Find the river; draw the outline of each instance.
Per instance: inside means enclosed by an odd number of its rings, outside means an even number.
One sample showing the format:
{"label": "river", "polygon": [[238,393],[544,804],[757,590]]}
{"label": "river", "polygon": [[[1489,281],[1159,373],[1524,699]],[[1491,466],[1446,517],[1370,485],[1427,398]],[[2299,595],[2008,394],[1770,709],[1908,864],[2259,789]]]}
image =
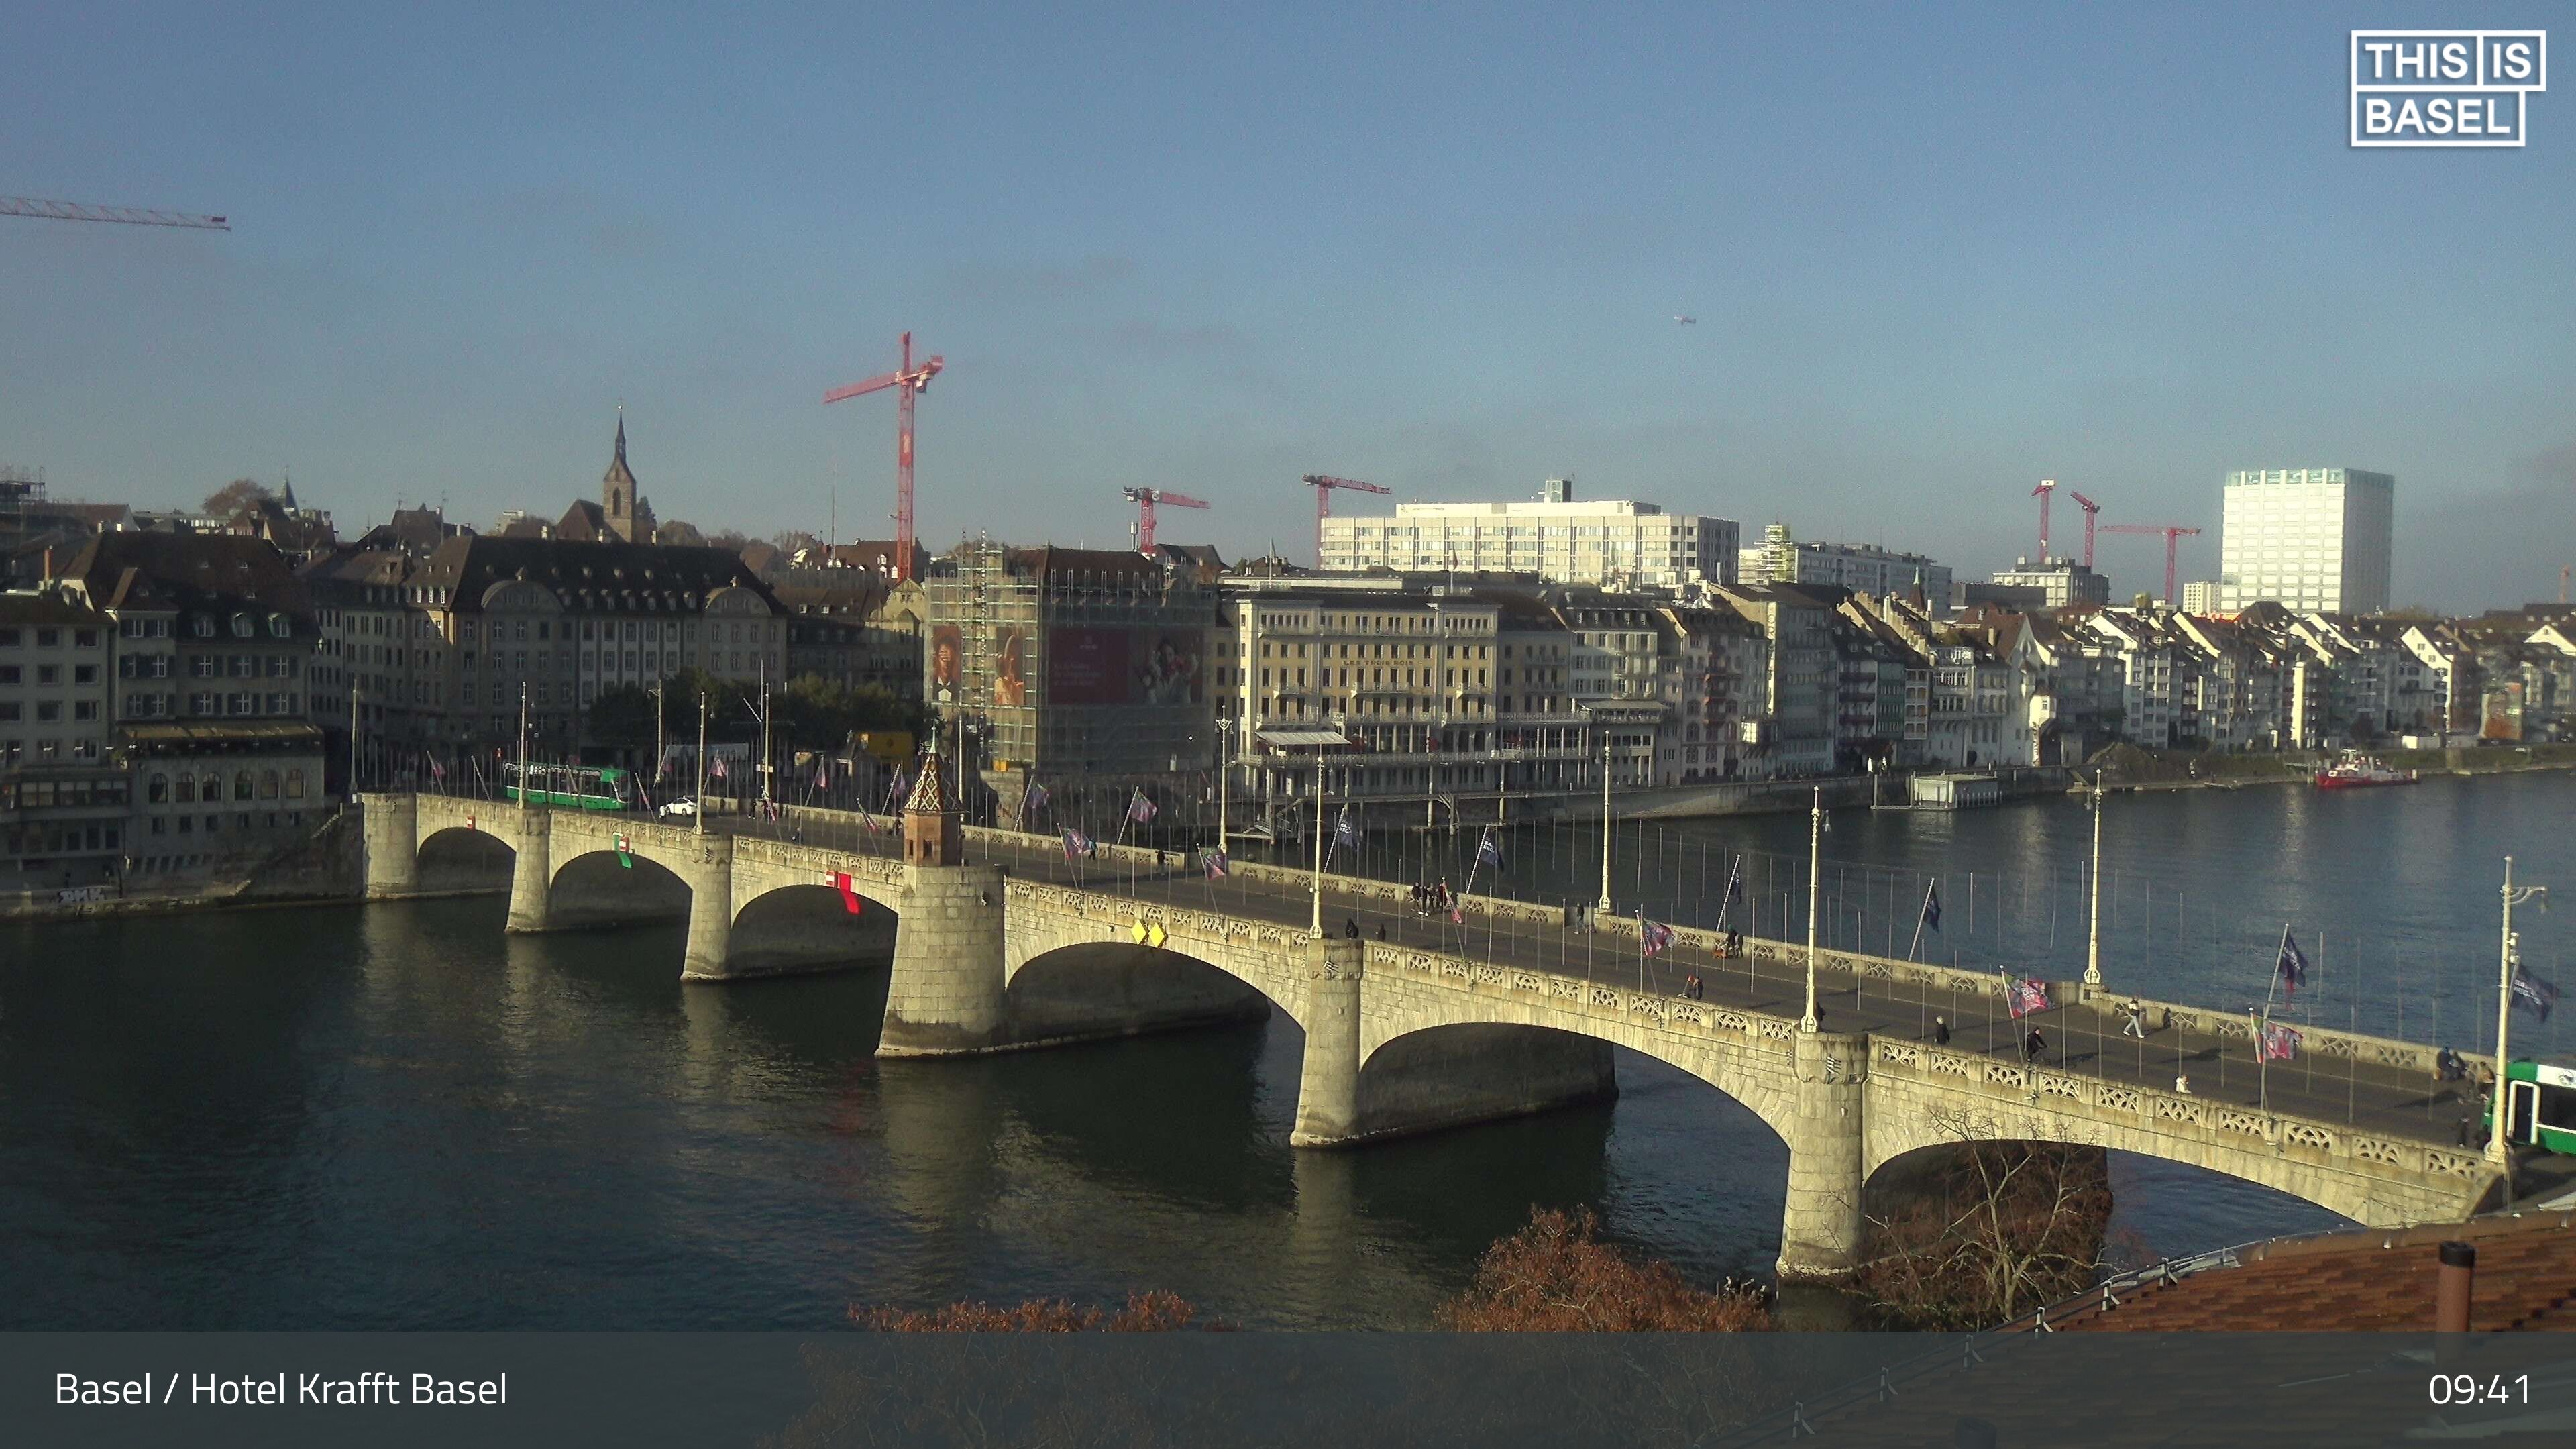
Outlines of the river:
{"label": "river", "polygon": [[[882,969],[714,987],[680,985],[677,927],[506,939],[500,898],[481,898],[0,927],[0,1328],[827,1328],[859,1305],[1056,1295],[1098,1303],[1161,1286],[1246,1326],[1419,1327],[1533,1203],[1596,1205],[1613,1235],[1701,1280],[1765,1271],[1776,1248],[1786,1151],[1747,1111],[1674,1070],[1623,1054],[1619,1102],[1334,1155],[1289,1150],[1301,1039],[1288,1021],[963,1062],[881,1063],[871,1055],[885,987]],[[2195,1000],[2259,999],[2283,922],[2323,961],[2296,1011],[2430,1040],[2472,1045],[2492,1034],[2497,871],[2509,848],[2524,880],[2569,882],[2576,777],[2549,773],[2334,795],[2283,788],[2114,796],[2105,837],[2106,972],[2151,994]],[[2051,800],[1954,815],[1840,812],[1826,841],[1826,885],[1843,938],[1907,947],[1928,870],[1939,872],[1945,917],[1924,953],[2073,975],[2083,960],[2081,861],[2092,821],[2078,803]],[[1615,896],[1678,919],[1706,918],[1740,855],[1755,899],[1801,892],[1802,816],[1674,823],[1614,841]],[[2167,1254],[2333,1224],[2325,1212],[2221,1176],[2115,1155],[2121,1223]],[[1598,891],[1598,835],[1562,828],[1508,836],[1507,890],[1588,898]],[[1394,874],[1426,843],[1462,863],[1473,843],[1387,833],[1362,847]],[[2565,952],[2564,917],[2524,916],[2526,961],[2553,977]]]}

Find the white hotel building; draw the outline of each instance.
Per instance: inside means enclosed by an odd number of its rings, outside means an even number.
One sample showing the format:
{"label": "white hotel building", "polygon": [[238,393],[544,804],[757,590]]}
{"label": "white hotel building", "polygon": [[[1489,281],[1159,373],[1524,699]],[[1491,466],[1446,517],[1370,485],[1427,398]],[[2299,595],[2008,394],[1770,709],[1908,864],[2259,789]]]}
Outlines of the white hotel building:
{"label": "white hotel building", "polygon": [[1321,564],[1325,570],[1389,569],[1419,573],[1446,569],[1535,572],[1549,581],[1617,589],[1671,588],[1694,582],[1732,582],[1740,530],[1736,521],[1700,515],[1666,514],[1659,505],[1629,501],[1575,502],[1570,479],[1550,479],[1543,500],[1534,502],[1399,504],[1394,515],[1334,517],[1323,521]]}
{"label": "white hotel building", "polygon": [[2390,605],[2394,477],[2344,467],[2231,471],[2225,485],[2218,611],[2231,614],[2259,601],[2275,601],[2296,612],[2358,615],[2384,612]]}

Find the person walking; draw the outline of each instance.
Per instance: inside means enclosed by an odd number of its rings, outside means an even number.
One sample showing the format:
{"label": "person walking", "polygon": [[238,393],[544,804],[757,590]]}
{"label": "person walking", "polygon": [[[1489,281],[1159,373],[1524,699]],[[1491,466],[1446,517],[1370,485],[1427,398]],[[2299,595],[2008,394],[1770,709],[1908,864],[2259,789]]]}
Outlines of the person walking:
{"label": "person walking", "polygon": [[1932,1043],[1937,1046],[1947,1046],[1951,1039],[1951,1030],[1944,1016],[1934,1016],[1932,1027]]}
{"label": "person walking", "polygon": [[1686,999],[1699,999],[1702,994],[1702,984],[1699,976],[1694,972],[1686,975],[1683,994]]}
{"label": "person walking", "polygon": [[1346,917],[1345,934],[1346,939],[1356,940],[1361,939],[1361,932],[1356,919]]}
{"label": "person walking", "polygon": [[2036,1064],[2045,1053],[2046,1043],[2039,1029],[2035,1026],[2030,1030],[2023,1043],[2023,1052],[2026,1064]]}
{"label": "person walking", "polygon": [[2125,1008],[2124,1036],[2143,1040],[2146,1034],[2143,1027],[2143,1004],[2139,1001],[2133,998]]}

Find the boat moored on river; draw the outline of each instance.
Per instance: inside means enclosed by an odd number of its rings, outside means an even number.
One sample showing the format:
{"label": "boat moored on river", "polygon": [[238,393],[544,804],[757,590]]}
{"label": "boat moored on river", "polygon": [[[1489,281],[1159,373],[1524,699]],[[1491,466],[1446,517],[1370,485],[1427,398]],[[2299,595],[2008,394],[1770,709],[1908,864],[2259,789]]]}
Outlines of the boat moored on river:
{"label": "boat moored on river", "polygon": [[2418,783],[2421,777],[2417,771],[2393,769],[2377,758],[2357,751],[2344,751],[2334,764],[2315,773],[2313,783],[2319,789],[2340,789]]}

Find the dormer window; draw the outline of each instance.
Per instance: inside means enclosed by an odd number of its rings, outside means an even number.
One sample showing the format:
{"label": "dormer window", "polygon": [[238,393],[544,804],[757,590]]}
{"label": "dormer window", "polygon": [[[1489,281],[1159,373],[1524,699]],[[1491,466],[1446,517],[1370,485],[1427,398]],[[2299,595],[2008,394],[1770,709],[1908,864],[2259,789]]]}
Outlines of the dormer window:
{"label": "dormer window", "polygon": [[254,637],[255,629],[251,617],[245,613],[232,615],[231,628],[233,637],[246,639]]}
{"label": "dormer window", "polygon": [[203,638],[212,638],[215,632],[213,620],[208,616],[199,615],[193,619],[193,631],[196,637]]}
{"label": "dormer window", "polygon": [[[270,630],[272,637],[279,639],[287,639],[292,637],[292,622],[289,616],[282,613],[275,613],[270,616]],[[424,625],[428,622],[424,619]]]}

